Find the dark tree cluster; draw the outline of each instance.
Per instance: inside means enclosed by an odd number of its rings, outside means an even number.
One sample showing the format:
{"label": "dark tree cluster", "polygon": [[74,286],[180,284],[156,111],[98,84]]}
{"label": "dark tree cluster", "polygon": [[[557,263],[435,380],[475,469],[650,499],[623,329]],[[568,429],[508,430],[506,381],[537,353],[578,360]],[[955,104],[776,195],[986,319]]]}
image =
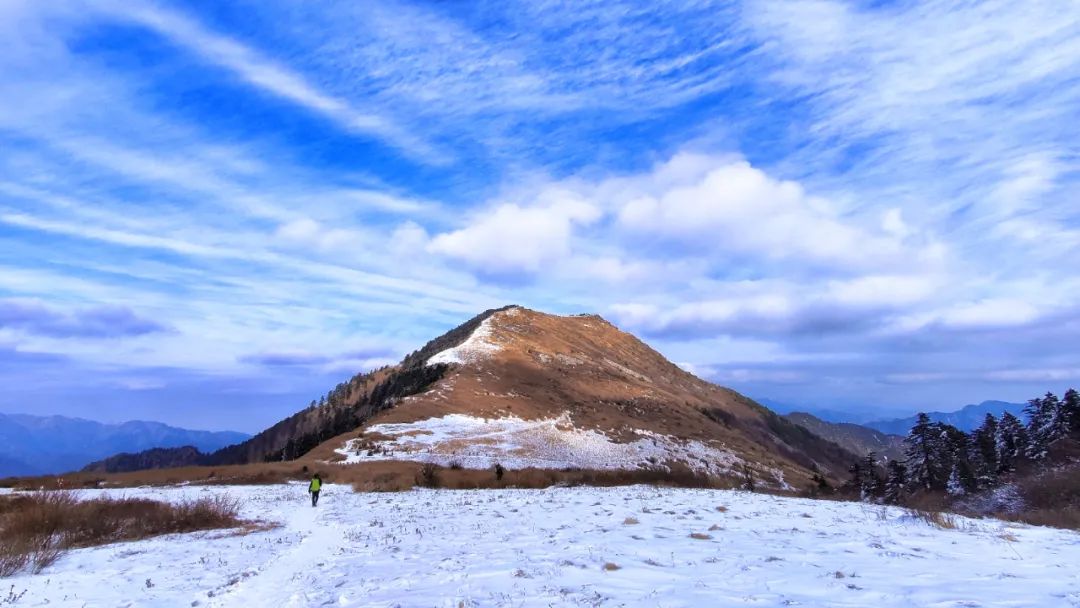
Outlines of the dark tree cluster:
{"label": "dark tree cluster", "polygon": [[349,399],[351,388],[349,383],[340,384],[324,398],[316,408],[318,421],[312,430],[289,438],[281,449],[270,453],[263,458],[267,461],[284,461],[299,458],[324,441],[357,428],[373,415],[391,407],[405,397],[422,392],[443,377],[448,368],[445,364],[402,369],[392,373],[353,403]]}
{"label": "dark tree cluster", "polygon": [[858,494],[861,500],[894,504],[901,503],[911,493],[922,491],[941,491],[957,496],[994,487],[1000,483],[1002,476],[1012,472],[1022,463],[1037,466],[1046,461],[1054,444],[1066,438],[1080,439],[1080,393],[1070,388],[1061,398],[1049,392],[1043,397],[1030,400],[1025,408],[1026,423],[1007,411],[1000,419],[988,413],[981,425],[968,434],[949,424],[932,421],[927,414],[921,412],[905,441],[905,461],[890,461],[884,468],[877,466],[873,452],[850,467],[851,478],[844,487],[849,491]]}

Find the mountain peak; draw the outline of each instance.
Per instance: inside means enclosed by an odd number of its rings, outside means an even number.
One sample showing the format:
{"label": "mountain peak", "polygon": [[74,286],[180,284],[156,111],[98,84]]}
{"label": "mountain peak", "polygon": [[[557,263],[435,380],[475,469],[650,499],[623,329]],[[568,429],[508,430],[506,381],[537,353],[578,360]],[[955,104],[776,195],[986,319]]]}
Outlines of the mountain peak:
{"label": "mountain peak", "polygon": [[833,444],[819,445],[792,430],[793,425],[739,394],[692,376],[640,340],[595,314],[559,316],[515,305],[487,311],[434,340],[402,362],[402,366],[446,367],[446,373],[428,389],[405,397],[365,421],[360,438],[353,432],[330,441],[318,453],[333,451],[349,463],[388,458],[486,466],[499,462],[534,467],[629,468],[679,466],[713,474],[735,474],[735,469],[756,468],[762,477],[782,486],[785,478],[810,477],[810,469],[835,470],[844,467]]}

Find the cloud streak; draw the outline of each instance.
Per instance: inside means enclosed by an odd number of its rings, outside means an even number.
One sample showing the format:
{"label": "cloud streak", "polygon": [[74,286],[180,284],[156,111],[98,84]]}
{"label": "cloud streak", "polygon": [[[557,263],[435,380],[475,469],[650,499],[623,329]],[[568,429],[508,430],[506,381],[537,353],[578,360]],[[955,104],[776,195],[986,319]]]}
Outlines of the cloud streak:
{"label": "cloud streak", "polygon": [[130,337],[171,331],[168,327],[153,320],[138,316],[128,308],[116,306],[103,306],[65,312],[61,312],[38,302],[4,299],[0,303],[0,330],[9,329],[43,336],[63,338],[69,337],[102,339]]}
{"label": "cloud streak", "polygon": [[264,384],[306,403],[311,396],[288,388],[380,365],[484,309],[514,301],[554,312],[601,312],[679,361],[756,395],[813,395],[817,402],[912,401],[940,408],[985,398],[1020,399],[1040,381],[1067,382],[1078,352],[1080,285],[1066,270],[1080,265],[1080,213],[1074,205],[1080,120],[1077,15],[1059,3],[846,3],[829,1],[492,3],[463,7],[436,3],[238,2],[213,7],[166,1],[47,3],[14,0],[0,5],[0,303],[0,341],[43,378],[108,378],[101,395],[226,394]]}

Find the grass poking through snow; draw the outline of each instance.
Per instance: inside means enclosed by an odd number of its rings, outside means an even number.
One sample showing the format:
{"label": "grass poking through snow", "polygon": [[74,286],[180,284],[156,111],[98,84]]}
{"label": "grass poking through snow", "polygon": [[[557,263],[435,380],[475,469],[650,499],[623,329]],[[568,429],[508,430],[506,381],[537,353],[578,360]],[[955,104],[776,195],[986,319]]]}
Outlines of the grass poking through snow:
{"label": "grass poking through snow", "polygon": [[39,493],[10,495],[0,498],[0,577],[10,576],[24,569],[37,573],[54,562],[68,549],[142,539],[159,535],[240,526],[243,522],[238,518],[239,506],[238,500],[222,495],[173,503],[131,498],[99,498],[80,500],[73,492],[49,491]]}

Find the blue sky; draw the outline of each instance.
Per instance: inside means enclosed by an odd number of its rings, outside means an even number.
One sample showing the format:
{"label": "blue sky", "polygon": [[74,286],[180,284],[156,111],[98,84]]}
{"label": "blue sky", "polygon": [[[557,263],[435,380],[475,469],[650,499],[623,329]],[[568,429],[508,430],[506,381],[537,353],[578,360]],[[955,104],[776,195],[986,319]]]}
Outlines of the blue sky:
{"label": "blue sky", "polygon": [[104,420],[155,419],[191,427],[257,430],[307,403],[355,372],[392,361],[481,310],[513,302],[556,313],[598,312],[700,375],[755,396],[833,409],[886,412],[955,407],[989,398],[1017,400],[1080,383],[1080,125],[1080,12],[1068,2],[541,2],[71,1],[1,0],[0,5],[0,383],[0,411],[75,415]]}

